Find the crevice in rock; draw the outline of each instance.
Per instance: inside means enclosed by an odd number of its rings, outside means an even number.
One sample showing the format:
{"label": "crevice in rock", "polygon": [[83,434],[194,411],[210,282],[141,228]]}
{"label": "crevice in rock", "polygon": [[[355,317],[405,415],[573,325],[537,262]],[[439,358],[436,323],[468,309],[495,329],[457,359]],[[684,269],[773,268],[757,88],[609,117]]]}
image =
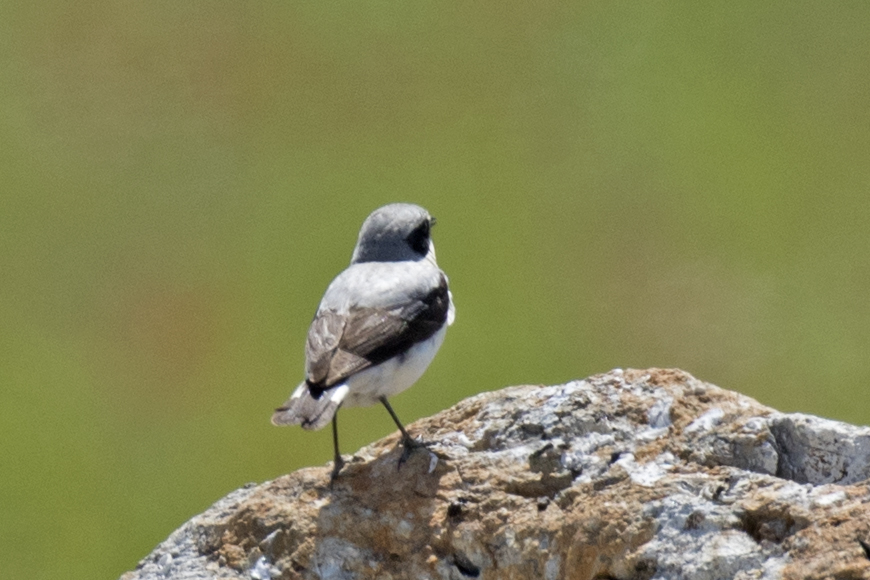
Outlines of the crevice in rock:
{"label": "crevice in rock", "polygon": [[760,544],[765,541],[772,542],[778,544],[787,538],[806,526],[796,520],[792,515],[785,511],[772,512],[765,510],[763,511],[746,511],[740,514],[740,527],[755,541]]}
{"label": "crevice in rock", "polygon": [[464,507],[469,501],[467,498],[461,497],[452,502],[448,505],[447,512],[447,517],[454,523],[461,521],[464,511]]}
{"label": "crevice in rock", "polygon": [[473,578],[479,577],[480,573],[480,568],[474,565],[464,553],[458,552],[453,555],[453,562],[456,567],[463,576]]}
{"label": "crevice in rock", "polygon": [[653,559],[641,559],[635,563],[634,570],[635,574],[632,576],[632,580],[649,580],[657,573],[657,562]]}
{"label": "crevice in rock", "polygon": [[622,456],[626,454],[626,452],[624,451],[616,451],[612,452],[609,459],[608,464],[611,465],[617,462]]}
{"label": "crevice in rock", "polygon": [[689,515],[686,519],[684,529],[689,530],[696,530],[700,528],[706,518],[704,511],[696,510]]}
{"label": "crevice in rock", "polygon": [[777,454],[777,466],[775,475],[780,478],[794,481],[798,483],[807,483],[806,477],[802,475],[795,465],[793,464],[794,446],[792,439],[794,434],[780,422],[775,421],[770,424],[769,429],[774,439],[774,444]]}

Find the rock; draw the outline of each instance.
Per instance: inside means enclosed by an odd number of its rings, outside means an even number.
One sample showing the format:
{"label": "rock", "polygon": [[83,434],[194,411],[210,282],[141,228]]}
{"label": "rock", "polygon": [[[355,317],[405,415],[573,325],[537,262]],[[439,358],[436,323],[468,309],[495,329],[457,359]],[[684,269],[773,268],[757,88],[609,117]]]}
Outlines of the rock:
{"label": "rock", "polygon": [[397,434],[359,450],[331,490],[328,466],[303,469],[271,481],[235,491],[173,533],[121,580],[203,579],[208,578],[377,579],[691,579],[870,578],[870,430],[802,414],[782,414],[740,394],[715,387],[678,370],[618,370],[557,386],[520,386],[474,396],[441,413],[410,425],[410,431],[436,443],[431,453],[420,449],[398,470]]}

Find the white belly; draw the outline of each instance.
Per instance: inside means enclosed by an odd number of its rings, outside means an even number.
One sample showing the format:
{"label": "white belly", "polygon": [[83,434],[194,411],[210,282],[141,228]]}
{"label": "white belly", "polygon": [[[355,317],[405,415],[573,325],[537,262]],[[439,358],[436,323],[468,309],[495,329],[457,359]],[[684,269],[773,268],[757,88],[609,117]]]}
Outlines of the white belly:
{"label": "white belly", "polygon": [[423,374],[439,349],[444,339],[448,325],[446,323],[438,332],[428,339],[413,346],[404,353],[396,356],[374,367],[367,369],[348,378],[345,384],[350,388],[342,406],[368,406],[379,402],[379,397],[389,397],[405,390],[414,384]]}

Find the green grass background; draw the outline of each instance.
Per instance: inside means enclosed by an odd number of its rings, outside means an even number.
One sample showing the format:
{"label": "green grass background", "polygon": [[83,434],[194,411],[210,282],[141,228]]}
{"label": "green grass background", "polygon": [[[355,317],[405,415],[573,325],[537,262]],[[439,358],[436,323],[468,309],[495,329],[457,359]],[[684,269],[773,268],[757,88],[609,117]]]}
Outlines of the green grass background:
{"label": "green grass background", "polygon": [[[392,201],[416,201],[438,217],[435,242],[455,295],[457,318],[438,357],[419,384],[393,401],[406,422],[441,410],[466,396],[512,384],[561,382],[618,367],[676,366],[786,411],[803,411],[867,425],[870,338],[870,2],[851,2],[428,2],[49,2],[4,2],[0,29],[0,578],[116,578],[184,521],[236,487],[330,460],[330,433],[273,428],[268,416],[300,380],[307,324],[327,283],[347,264],[360,223],[373,208]],[[343,448],[348,453],[394,430],[385,411],[374,408],[342,412]]]}

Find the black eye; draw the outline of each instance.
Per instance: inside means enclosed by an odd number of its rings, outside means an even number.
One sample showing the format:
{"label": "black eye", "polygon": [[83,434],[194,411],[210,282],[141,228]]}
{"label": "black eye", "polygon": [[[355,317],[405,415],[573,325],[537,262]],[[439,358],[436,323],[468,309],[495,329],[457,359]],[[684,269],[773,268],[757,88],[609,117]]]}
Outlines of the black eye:
{"label": "black eye", "polygon": [[430,226],[430,222],[426,220],[416,227],[407,238],[408,243],[414,251],[422,255],[427,254],[429,249]]}

